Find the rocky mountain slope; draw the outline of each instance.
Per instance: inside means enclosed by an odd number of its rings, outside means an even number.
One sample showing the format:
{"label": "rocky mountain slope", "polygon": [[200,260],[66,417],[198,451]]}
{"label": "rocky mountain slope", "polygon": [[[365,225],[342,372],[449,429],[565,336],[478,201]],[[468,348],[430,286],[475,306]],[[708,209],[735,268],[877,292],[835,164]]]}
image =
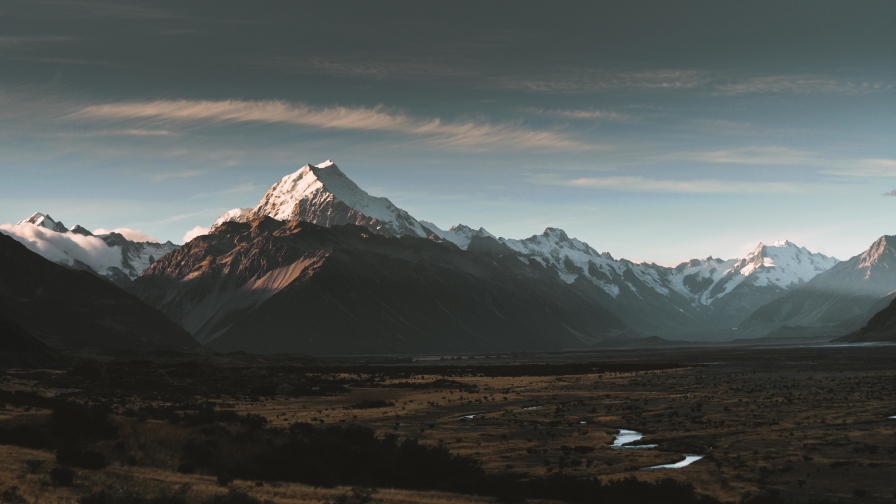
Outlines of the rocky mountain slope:
{"label": "rocky mountain slope", "polygon": [[428,237],[432,232],[405,211],[398,208],[386,198],[371,196],[352,181],[330,160],[317,165],[306,165],[296,172],[284,177],[270,188],[253,209],[239,208],[225,213],[212,226],[212,230],[227,222],[248,222],[266,216],[283,221],[300,220],[328,227],[343,224],[354,224],[364,226],[376,233],[391,236],[411,235],[421,237]]}
{"label": "rocky mountain slope", "polygon": [[153,349],[184,350],[198,348],[197,344],[189,334],[166,318],[162,313],[110,283],[84,271],[78,271],[48,261],[9,236],[0,233],[0,319],[6,319],[41,340],[59,347],[117,350],[132,349],[146,350]]}
{"label": "rocky mountain slope", "polygon": [[[5,232],[24,244],[33,251],[57,263],[77,269],[92,272],[124,288],[157,259],[180,247],[172,243],[141,242],[129,240],[119,233],[113,232],[97,235],[78,225],[68,228],[62,223],[45,214],[36,213],[27,219],[18,222],[15,227],[5,228]],[[29,230],[26,226],[35,226],[43,231]],[[62,236],[55,236],[51,233],[57,233]]]}
{"label": "rocky mountain slope", "polygon": [[290,352],[317,355],[356,354],[400,354],[580,349],[624,334],[625,324],[594,300],[577,293],[536,261],[526,265],[498,241],[487,237],[470,252],[407,234],[399,238],[378,235],[365,226],[339,225],[328,228],[301,221],[282,222],[265,215],[249,222],[227,222],[156,262],[133,283],[133,292],[194,334],[199,341],[215,350],[266,353]]}
{"label": "rocky mountain slope", "polygon": [[837,264],[823,273],[819,274],[805,284],[758,308],[741,325],[738,332],[748,336],[761,336],[770,334],[819,335],[839,335],[858,330],[873,316],[875,307],[882,308],[880,300],[896,289],[896,236],[883,236],[873,243],[870,248],[861,254]]}

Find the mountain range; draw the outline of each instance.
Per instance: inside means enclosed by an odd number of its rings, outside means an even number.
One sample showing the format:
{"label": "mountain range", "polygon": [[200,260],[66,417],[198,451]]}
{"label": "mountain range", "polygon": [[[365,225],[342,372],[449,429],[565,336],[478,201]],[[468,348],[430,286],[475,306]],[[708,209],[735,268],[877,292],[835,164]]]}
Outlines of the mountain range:
{"label": "mountain range", "polygon": [[483,228],[474,229],[461,223],[445,231],[430,221],[418,220],[386,199],[371,196],[356,185],[330,160],[317,165],[306,165],[273,185],[254,208],[238,208],[224,214],[211,226],[213,230],[228,222],[247,222],[265,216],[280,220],[302,220],[324,226],[349,223],[361,225],[375,233],[393,237],[410,236],[425,238],[468,251],[474,239],[489,238],[506,247],[506,253],[514,255],[525,264],[536,263],[578,292],[608,308],[633,329],[643,334],[682,339],[731,339],[738,336],[734,329],[756,309],[806,282],[835,265],[837,260],[784,241],[760,245],[745,258],[722,260],[710,257],[688,261],[673,268],[613,258],[609,252],[599,252],[586,243],[570,237],[561,229],[548,228],[542,234],[523,239],[498,238]]}
{"label": "mountain range", "polygon": [[[784,240],[757,246],[747,257],[691,259],[674,267],[617,259],[553,227],[526,239],[499,238],[486,230],[459,224],[447,229],[414,217],[385,198],[371,196],[352,181],[332,161],[305,166],[274,184],[254,207],[227,211],[211,225],[210,232],[182,246],[132,241],[117,233],[95,235],[77,225],[71,229],[40,213],[17,224],[68,238],[101,243],[116,255],[114,260],[92,265],[70,249],[60,257],[47,257],[70,268],[88,270],[125,288],[190,332],[200,343],[218,351],[295,352],[315,354],[440,353],[578,349],[610,344],[639,345],[650,335],[671,339],[719,341],[770,336],[837,336],[859,330],[893,299],[896,288],[896,256],[892,237],[884,236],[864,253],[842,262]],[[49,256],[20,229],[16,237],[5,224],[1,229],[38,253]]]}

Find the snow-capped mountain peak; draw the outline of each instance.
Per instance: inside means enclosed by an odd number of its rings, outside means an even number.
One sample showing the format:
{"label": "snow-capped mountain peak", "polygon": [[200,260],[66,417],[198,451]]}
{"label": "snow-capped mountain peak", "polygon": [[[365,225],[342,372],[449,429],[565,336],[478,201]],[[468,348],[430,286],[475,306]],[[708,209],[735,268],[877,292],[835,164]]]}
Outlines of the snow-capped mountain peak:
{"label": "snow-capped mountain peak", "polygon": [[68,231],[68,230],[62,222],[58,222],[51,218],[49,215],[38,212],[36,212],[27,219],[19,221],[17,225],[30,224],[57,232],[64,233]]}
{"label": "snow-capped mountain peak", "polygon": [[226,222],[233,221],[244,222],[265,216],[280,220],[302,220],[325,226],[344,224],[356,224],[365,226],[378,233],[396,236],[407,234],[426,238],[430,233],[417,220],[385,198],[372,196],[362,189],[343,173],[335,163],[328,161],[315,165],[307,164],[297,171],[282,178],[269,189],[253,209],[235,209],[221,216],[213,225],[213,229]]}
{"label": "snow-capped mountain peak", "polygon": [[819,253],[813,253],[804,247],[800,247],[787,240],[779,240],[770,245],[759,244],[756,249],[734,265],[731,271],[742,276],[756,275],[755,285],[761,286],[771,284],[784,288],[807,281],[819,273],[828,269],[839,261]]}

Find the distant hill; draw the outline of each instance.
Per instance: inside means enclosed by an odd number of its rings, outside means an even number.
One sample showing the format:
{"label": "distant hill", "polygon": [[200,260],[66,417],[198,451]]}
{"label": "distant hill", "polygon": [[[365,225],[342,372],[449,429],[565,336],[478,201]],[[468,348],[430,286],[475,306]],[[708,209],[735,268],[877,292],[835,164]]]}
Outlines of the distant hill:
{"label": "distant hill", "polygon": [[162,313],[110,283],[90,273],[62,266],[43,258],[9,236],[0,233],[0,318],[10,321],[40,340],[62,348],[120,350],[193,349],[199,346],[188,333],[166,318]]}

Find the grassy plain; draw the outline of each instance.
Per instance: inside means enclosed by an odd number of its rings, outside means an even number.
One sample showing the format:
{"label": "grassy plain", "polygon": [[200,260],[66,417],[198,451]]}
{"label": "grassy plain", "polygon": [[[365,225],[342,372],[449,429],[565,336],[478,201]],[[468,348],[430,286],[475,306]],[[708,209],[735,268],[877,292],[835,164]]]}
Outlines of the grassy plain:
{"label": "grassy plain", "polygon": [[[305,422],[319,426],[360,424],[371,428],[381,437],[411,438],[479,460],[487,473],[516,473],[527,479],[560,473],[605,481],[633,476],[648,482],[670,477],[693,484],[698,493],[729,503],[764,495],[799,501],[827,499],[862,502],[896,501],[896,419],[887,418],[896,414],[896,346],[794,347],[779,346],[659,349],[566,354],[420,360],[400,363],[336,362],[294,365],[284,361],[236,356],[210,358],[205,364],[172,359],[147,367],[146,363],[108,362],[102,373],[42,371],[7,374],[0,384],[5,391],[20,390],[110,405],[119,437],[90,445],[110,462],[103,470],[79,470],[74,487],[54,487],[46,471],[57,464],[52,450],[0,445],[0,493],[15,486],[26,502],[71,502],[100,488],[149,495],[180,494],[195,500],[224,492],[212,474],[182,474],[183,447],[193,440],[215,435],[212,427],[238,433],[240,425],[190,426],[148,414],[189,404],[213,405],[217,410],[264,416],[273,428]],[[348,488],[316,488],[294,483],[256,483],[239,479],[228,485],[260,499],[278,502],[334,502],[351,493]],[[373,502],[494,502],[490,498],[444,493],[381,489],[372,495]],[[50,422],[50,408],[9,403],[0,409],[0,428]],[[646,436],[638,443],[658,445],[653,449],[629,450],[610,447],[619,429],[637,430]],[[705,457],[682,469],[641,470],[650,466],[678,462],[687,453]],[[122,369],[165,378],[154,382],[111,379]]]}

